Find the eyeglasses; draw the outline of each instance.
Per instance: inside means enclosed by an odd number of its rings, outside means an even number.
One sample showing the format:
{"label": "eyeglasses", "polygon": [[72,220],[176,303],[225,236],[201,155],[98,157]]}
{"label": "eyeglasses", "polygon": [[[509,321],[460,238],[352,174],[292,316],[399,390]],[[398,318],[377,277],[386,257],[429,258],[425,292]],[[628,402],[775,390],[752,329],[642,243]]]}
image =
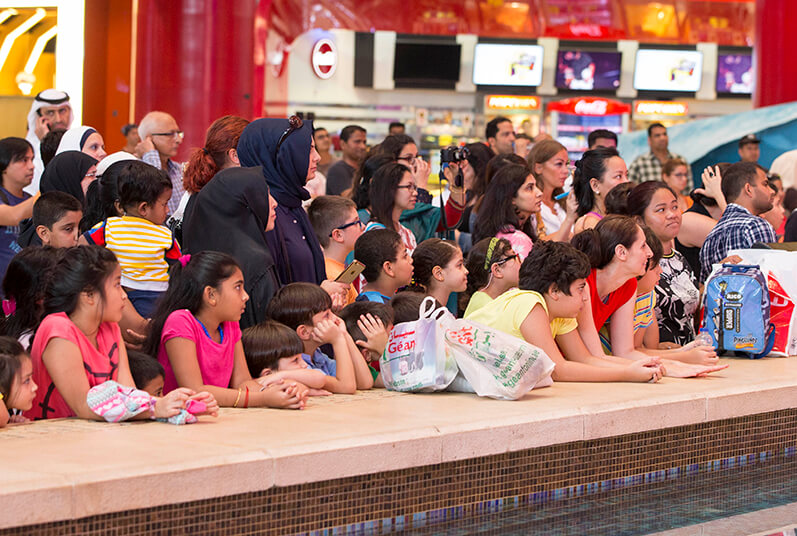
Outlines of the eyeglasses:
{"label": "eyeglasses", "polygon": [[162,133],[152,133],[151,136],[157,136],[176,137],[179,139],[183,139],[184,137],[184,132],[179,130],[175,130],[177,131],[173,131]]}
{"label": "eyeglasses", "polygon": [[329,236],[332,237],[334,230],[343,230],[349,227],[356,225],[361,228],[363,227],[363,222],[362,224],[361,220],[357,219],[357,220],[350,222],[338,227],[336,227],[330,232]]}
{"label": "eyeglasses", "polygon": [[399,161],[405,161],[409,163],[411,163],[416,160],[419,156],[411,155],[408,155],[404,156],[400,156],[396,159]]}
{"label": "eyeglasses", "polygon": [[494,262],[493,264],[499,265],[499,266],[504,264],[511,260],[520,258],[519,257],[516,253]]}
{"label": "eyeglasses", "polygon": [[395,188],[400,189],[407,189],[409,193],[416,192],[418,189],[416,185],[417,184],[411,183],[409,184],[403,185],[399,185]]}
{"label": "eyeglasses", "polygon": [[289,125],[287,129],[283,133],[280,138],[278,142],[276,151],[279,152],[280,147],[288,136],[293,132],[303,127],[303,123],[302,119],[295,115],[293,115],[288,119]]}

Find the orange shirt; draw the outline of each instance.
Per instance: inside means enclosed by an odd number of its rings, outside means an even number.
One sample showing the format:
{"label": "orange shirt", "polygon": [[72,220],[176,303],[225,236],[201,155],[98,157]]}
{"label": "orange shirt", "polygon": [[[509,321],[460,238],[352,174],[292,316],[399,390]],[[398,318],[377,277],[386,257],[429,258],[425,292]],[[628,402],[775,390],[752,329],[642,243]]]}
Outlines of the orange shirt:
{"label": "orange shirt", "polygon": [[[333,280],[344,271],[345,265],[334,259],[325,256],[326,279]],[[349,285],[349,288],[346,300],[347,305],[354,302],[358,294],[353,285]]]}

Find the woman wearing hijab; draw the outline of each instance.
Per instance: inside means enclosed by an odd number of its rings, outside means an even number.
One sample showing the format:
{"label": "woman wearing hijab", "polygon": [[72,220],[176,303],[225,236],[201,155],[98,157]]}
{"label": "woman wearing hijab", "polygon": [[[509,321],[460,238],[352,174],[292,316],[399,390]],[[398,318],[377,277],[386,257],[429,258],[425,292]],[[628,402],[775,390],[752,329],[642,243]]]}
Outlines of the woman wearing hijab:
{"label": "woman wearing hijab", "polygon": [[103,137],[94,128],[87,126],[79,126],[68,130],[63,135],[56,151],[56,155],[68,151],[80,151],[100,161],[107,156]]}
{"label": "woman wearing hijab", "polygon": [[97,159],[78,151],[67,151],[55,156],[45,169],[40,182],[40,189],[42,193],[55,190],[68,193],[84,203],[86,189],[95,178]]}
{"label": "woman wearing hijab", "polygon": [[255,325],[264,320],[266,307],[279,286],[274,262],[266,242],[266,232],[274,227],[276,201],[271,196],[259,168],[227,168],[217,173],[209,183],[191,197],[185,211],[183,225],[184,251],[193,254],[203,251],[219,251],[233,256],[242,268],[245,288],[250,297],[240,321],[241,329]]}
{"label": "woman wearing hijab", "polygon": [[274,259],[281,284],[304,281],[319,284],[334,297],[339,295],[344,299],[349,286],[327,280],[323,252],[307,215],[301,204],[311,196],[304,187],[308,179],[314,177],[320,157],[314,146],[312,123],[293,116],[289,120],[272,118],[265,118],[254,121],[245,128],[238,143],[238,155],[241,165],[247,167],[259,167],[277,203],[275,228],[267,236],[268,244]]}

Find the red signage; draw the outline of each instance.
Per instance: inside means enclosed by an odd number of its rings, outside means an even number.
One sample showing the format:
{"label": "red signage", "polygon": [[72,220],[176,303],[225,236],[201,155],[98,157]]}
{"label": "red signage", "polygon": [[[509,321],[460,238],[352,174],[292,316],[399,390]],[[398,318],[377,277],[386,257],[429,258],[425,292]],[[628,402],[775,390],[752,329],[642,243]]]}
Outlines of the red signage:
{"label": "red signage", "polygon": [[325,80],[331,78],[336,69],[337,59],[337,52],[334,42],[330,39],[325,38],[316,42],[312,50],[311,59],[311,63],[315,74],[320,78]]}
{"label": "red signage", "polygon": [[548,103],[546,110],[569,114],[592,116],[631,114],[631,106],[616,100],[592,97],[584,97],[582,98],[572,98]]}

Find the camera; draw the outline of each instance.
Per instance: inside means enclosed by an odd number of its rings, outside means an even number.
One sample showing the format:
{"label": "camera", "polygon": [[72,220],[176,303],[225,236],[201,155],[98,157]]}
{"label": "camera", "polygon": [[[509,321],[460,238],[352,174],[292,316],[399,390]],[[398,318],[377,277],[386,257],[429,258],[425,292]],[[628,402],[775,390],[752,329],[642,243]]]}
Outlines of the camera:
{"label": "camera", "polygon": [[469,150],[465,147],[462,147],[451,145],[440,150],[441,163],[455,163],[464,161],[469,154]]}

